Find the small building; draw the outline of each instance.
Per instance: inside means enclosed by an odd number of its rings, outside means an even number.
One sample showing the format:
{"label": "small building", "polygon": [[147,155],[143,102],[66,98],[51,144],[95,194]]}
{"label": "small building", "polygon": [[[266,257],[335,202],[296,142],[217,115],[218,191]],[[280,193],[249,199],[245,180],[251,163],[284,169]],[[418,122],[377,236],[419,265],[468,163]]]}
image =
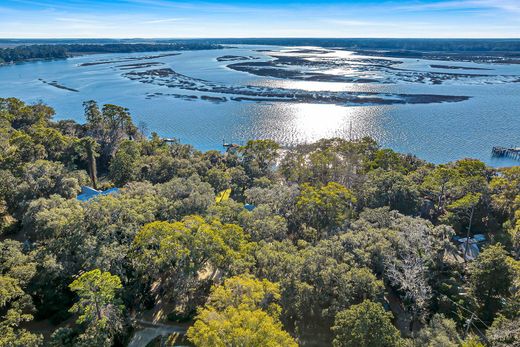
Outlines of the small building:
{"label": "small building", "polygon": [[81,189],[82,189],[81,194],[79,194],[76,198],[81,201],[85,202],[88,201],[93,198],[100,195],[108,195],[116,193],[119,191],[119,188],[111,188],[107,190],[103,191],[97,190],[91,187],[86,186],[82,186]]}

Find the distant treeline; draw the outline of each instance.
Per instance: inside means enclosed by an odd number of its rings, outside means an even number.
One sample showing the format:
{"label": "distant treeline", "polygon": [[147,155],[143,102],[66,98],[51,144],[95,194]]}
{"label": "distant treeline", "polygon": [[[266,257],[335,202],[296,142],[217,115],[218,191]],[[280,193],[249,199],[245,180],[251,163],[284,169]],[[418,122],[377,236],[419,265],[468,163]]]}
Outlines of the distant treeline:
{"label": "distant treeline", "polygon": [[12,48],[8,48],[0,49],[0,63],[3,62],[9,63],[35,59],[52,59],[65,58],[68,56],[67,51],[64,46],[44,45],[34,45],[32,46],[20,46]]}
{"label": "distant treeline", "polygon": [[218,44],[243,44],[266,45],[301,46],[338,47],[344,48],[366,50],[374,50],[378,49],[391,50],[409,50],[429,52],[437,51],[440,52],[520,52],[520,39],[377,39],[355,38],[350,39],[318,38],[253,38],[249,39],[221,39],[213,41]]}
{"label": "distant treeline", "polygon": [[7,63],[18,62],[37,59],[61,59],[66,58],[76,53],[120,53],[143,52],[172,51],[170,50],[190,50],[213,49],[222,48],[218,45],[213,43],[199,42],[188,42],[187,41],[174,43],[123,43],[93,44],[83,44],[79,43],[71,44],[38,44],[17,46],[10,48],[0,48],[0,63]]}
{"label": "distant treeline", "polygon": [[120,53],[143,52],[151,52],[175,50],[194,50],[217,49],[222,48],[221,46],[212,43],[194,42],[180,42],[176,43],[124,43],[98,44],[71,44],[63,46],[71,53],[96,52],[107,53]]}
{"label": "distant treeline", "polygon": [[145,45],[159,45],[171,44],[181,46],[187,46],[191,49],[212,47],[216,45],[227,44],[281,45],[288,46],[309,46],[338,47],[369,50],[376,49],[399,50],[413,50],[429,52],[435,51],[448,52],[520,52],[520,39],[409,39],[375,38],[223,38],[221,39],[0,39],[0,46],[35,45],[96,45],[115,46],[124,44]]}
{"label": "distant treeline", "polygon": [[467,52],[497,54],[501,52],[510,57],[520,55],[520,39],[369,39],[359,38],[355,39],[293,38],[250,38],[246,39],[194,39],[188,40],[166,39],[157,40],[145,39],[127,39],[123,40],[107,39],[84,39],[68,40],[64,39],[42,40],[25,40],[1,39],[0,44],[8,48],[0,48],[0,63],[5,62],[9,63],[37,59],[56,59],[65,58],[76,53],[122,53],[180,50],[217,49],[223,45],[236,44],[333,47],[364,51],[381,50],[398,51],[398,56],[416,56],[418,52],[430,53],[434,52],[455,53]]}

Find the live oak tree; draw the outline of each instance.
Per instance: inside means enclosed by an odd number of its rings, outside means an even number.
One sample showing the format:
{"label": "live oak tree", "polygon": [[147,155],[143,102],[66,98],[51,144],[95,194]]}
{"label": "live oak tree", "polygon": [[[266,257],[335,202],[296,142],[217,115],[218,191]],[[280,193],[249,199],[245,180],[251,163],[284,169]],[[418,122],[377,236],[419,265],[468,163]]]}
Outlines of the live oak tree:
{"label": "live oak tree", "polygon": [[261,177],[269,174],[279,155],[279,145],[275,142],[271,140],[251,140],[244,146],[239,149],[243,157],[244,167],[251,177]]}
{"label": "live oak tree", "polygon": [[281,185],[277,184],[267,188],[254,187],[249,189],[244,192],[245,197],[245,201],[256,206],[262,205],[267,206],[276,214],[288,218],[294,212],[293,207],[300,193],[300,190],[298,184],[286,185]]}
{"label": "live oak tree", "polygon": [[437,314],[432,317],[428,323],[419,333],[414,342],[417,346],[434,347],[438,346],[449,347],[457,347],[461,345],[462,339],[457,329],[456,323],[442,315]]}
{"label": "live oak tree", "polygon": [[301,225],[305,224],[316,229],[320,232],[325,233],[332,232],[343,225],[351,215],[353,205],[356,201],[356,198],[350,190],[339,184],[334,182],[330,182],[326,185],[321,187],[316,187],[306,184],[302,184],[300,194],[296,201],[295,210],[295,214],[296,222]]}
{"label": "live oak tree", "polygon": [[377,279],[370,270],[355,261],[349,254],[345,254],[341,239],[320,241],[315,247],[302,241],[298,247],[286,241],[282,242],[273,242],[264,244],[255,252],[257,276],[266,278],[274,282],[280,283],[281,289],[281,302],[283,307],[282,318],[284,322],[290,322],[297,331],[298,336],[311,329],[322,327],[324,331],[329,329],[337,312],[366,299],[376,300],[382,296],[383,288],[383,283]]}
{"label": "live oak tree", "polygon": [[41,198],[48,198],[54,195],[59,195],[65,198],[71,198],[76,196],[81,190],[81,185],[88,182],[88,177],[84,171],[69,171],[62,163],[44,160],[37,160],[37,161],[25,164],[21,168],[18,185],[16,189],[14,198],[19,202],[14,207],[13,211],[16,217],[22,216],[26,209],[32,201]]}
{"label": "live oak tree", "polygon": [[281,323],[261,310],[257,310],[251,311],[243,309],[239,306],[238,308],[230,307],[221,312],[218,312],[202,310],[197,316],[197,320],[188,332],[189,339],[197,346],[210,346],[223,347],[232,345],[258,347],[268,346],[279,347],[295,347],[298,345],[289,334],[282,330]]}
{"label": "live oak tree", "polygon": [[355,191],[364,179],[364,174],[378,149],[378,147],[374,140],[367,138],[354,141],[349,141],[337,138],[331,139],[323,139],[311,144],[298,146],[287,155],[284,156],[281,162],[279,170],[288,182],[307,183],[325,185],[329,182],[337,182]]}
{"label": "live oak tree", "polygon": [[365,206],[371,208],[376,208],[385,206],[389,206],[393,210],[397,210],[406,214],[415,214],[418,208],[419,202],[417,189],[411,180],[409,180],[403,173],[392,171],[386,171],[381,169],[377,169],[368,173],[368,178],[363,187],[363,200]]}
{"label": "live oak tree", "polygon": [[517,317],[510,319],[500,315],[494,320],[492,325],[487,332],[487,337],[490,343],[494,346],[501,347],[505,347],[516,346],[520,340],[520,318]]}
{"label": "live oak tree", "polygon": [[239,225],[243,226],[245,232],[251,236],[251,240],[257,242],[262,240],[266,241],[281,240],[287,237],[288,232],[287,221],[284,217],[274,214],[269,206],[265,205],[261,205],[256,207],[253,211],[248,211],[241,207],[242,210],[238,216]]}
{"label": "live oak tree", "polygon": [[277,303],[280,298],[279,286],[266,280],[259,280],[251,276],[244,275],[229,278],[220,286],[213,287],[206,304],[197,314],[195,323],[188,331],[188,338],[197,346],[243,346],[260,347],[264,346],[283,347],[293,347],[298,346],[293,338],[283,330],[279,317],[281,308]]}
{"label": "live oak tree", "polygon": [[476,300],[479,309],[479,313],[484,321],[491,323],[496,314],[503,306],[504,300],[511,295],[511,289],[515,276],[517,276],[512,266],[512,259],[510,258],[502,245],[499,244],[486,247],[475,261],[470,266],[468,281],[471,289],[471,293]]}
{"label": "live oak tree", "polygon": [[142,278],[150,283],[157,282],[170,298],[184,302],[189,312],[191,308],[189,302],[193,294],[192,289],[196,289],[202,282],[199,278],[200,271],[207,271],[214,274],[218,272],[222,274],[232,273],[246,266],[249,261],[249,253],[252,245],[248,242],[243,230],[239,226],[231,224],[223,224],[218,221],[207,222],[199,216],[189,216],[178,222],[155,222],[145,225],[135,237],[132,247],[135,267]]}
{"label": "live oak tree", "polygon": [[0,310],[1,314],[0,321],[0,346],[4,347],[20,347],[25,346],[30,347],[34,347],[42,345],[42,336],[31,332],[21,327],[23,323],[31,321],[34,318],[32,314],[34,310],[32,299],[27,290],[29,282],[36,272],[36,263],[32,254],[25,254],[20,243],[13,240],[0,241]]}
{"label": "live oak tree", "polygon": [[432,197],[436,205],[436,215],[438,216],[443,213],[447,203],[448,196],[453,194],[452,191],[455,187],[459,178],[458,170],[444,166],[440,166],[430,171],[424,180],[421,187],[424,191]]}
{"label": "live oak tree", "polygon": [[116,185],[120,187],[131,181],[135,181],[139,179],[141,168],[139,165],[141,154],[140,144],[134,141],[124,140],[121,143],[110,163],[109,170],[109,175]]}
{"label": "live oak tree", "polygon": [[503,221],[503,226],[508,232],[508,236],[511,240],[513,248],[512,250],[517,259],[520,259],[520,167],[504,168],[500,172],[500,176],[494,177],[493,178],[490,183],[490,188],[492,192],[491,199],[493,208],[502,219]]}
{"label": "live oak tree", "polygon": [[500,170],[500,175],[493,177],[490,183],[490,188],[492,192],[492,196],[491,198],[494,209],[502,213],[507,217],[512,218],[518,205],[515,201],[520,194],[520,167],[504,168]]}
{"label": "live oak tree", "polygon": [[348,248],[354,249],[353,253],[359,257],[368,251],[370,258],[365,260],[375,273],[380,273],[397,292],[401,299],[408,315],[401,317],[403,321],[407,321],[409,325],[404,331],[408,333],[429,315],[429,310],[433,301],[437,299],[433,292],[437,290],[443,290],[442,282],[446,273],[452,266],[445,261],[445,254],[453,249],[450,239],[455,234],[452,228],[440,225],[436,226],[425,220],[402,215],[387,208],[363,211],[358,219],[353,225],[353,232],[349,235],[344,236],[348,242],[356,242]]}
{"label": "live oak tree", "polygon": [[224,190],[229,189],[231,184],[231,176],[228,171],[217,168],[210,168],[206,174],[207,180],[215,190],[216,192],[220,192]]}
{"label": "live oak tree", "polygon": [[399,332],[392,324],[392,315],[384,310],[381,304],[366,300],[359,304],[351,306],[350,308],[340,312],[336,316],[335,322],[332,330],[335,335],[333,343],[333,347],[383,347],[402,346],[403,342],[399,336]]}

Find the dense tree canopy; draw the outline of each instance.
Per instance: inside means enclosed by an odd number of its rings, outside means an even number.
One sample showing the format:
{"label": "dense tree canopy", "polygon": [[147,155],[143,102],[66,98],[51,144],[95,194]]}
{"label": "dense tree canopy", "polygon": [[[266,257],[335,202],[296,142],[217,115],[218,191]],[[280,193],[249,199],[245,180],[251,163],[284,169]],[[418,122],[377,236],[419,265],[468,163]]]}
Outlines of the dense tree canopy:
{"label": "dense tree canopy", "polygon": [[[520,172],[518,168],[494,169],[470,158],[437,166],[378,146],[376,142],[368,138],[352,141],[328,139],[287,149],[270,140],[252,140],[242,147],[202,153],[189,145],[162,140],[156,133],[147,138],[133,122],[128,110],[116,105],[99,105],[92,100],[84,103],[86,124],[52,120],[53,109],[41,103],[28,105],[14,98],[0,100],[0,346],[122,346],[150,315],[161,324],[188,324],[187,339],[198,346],[327,346],[481,346],[514,346],[518,338],[518,313],[520,309]],[[477,233],[480,254],[473,259],[460,250]],[[89,199],[76,199],[87,185],[108,192]],[[44,339],[36,330],[34,321],[51,326]]]}

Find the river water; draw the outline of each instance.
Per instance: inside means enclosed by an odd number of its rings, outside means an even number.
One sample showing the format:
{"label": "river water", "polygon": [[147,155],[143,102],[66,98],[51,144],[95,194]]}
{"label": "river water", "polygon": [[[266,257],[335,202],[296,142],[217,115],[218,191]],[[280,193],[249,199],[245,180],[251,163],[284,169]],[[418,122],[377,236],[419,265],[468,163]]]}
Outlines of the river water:
{"label": "river water", "polygon": [[[382,145],[436,163],[442,163],[466,157],[477,158],[493,166],[506,166],[518,164],[514,160],[491,158],[492,146],[520,146],[520,65],[480,64],[471,62],[431,61],[412,59],[393,59],[381,57],[362,57],[343,51],[318,51],[280,47],[252,46],[237,46],[219,50],[186,51],[179,54],[151,53],[89,55],[62,60],[33,62],[0,67],[0,97],[16,97],[28,102],[43,101],[56,109],[56,119],[72,119],[83,122],[82,102],[92,99],[104,103],[118,104],[129,108],[135,122],[165,137],[175,137],[202,150],[222,149],[222,141],[244,143],[247,139],[270,138],[287,145],[315,141],[321,138],[335,137],[352,138],[371,136]],[[374,81],[339,81],[314,80],[236,70],[227,66],[234,63],[271,61],[286,55],[300,60],[282,64],[282,71],[310,72],[370,79]],[[420,94],[470,97],[466,100],[454,102],[395,103],[389,102],[331,102],[318,100],[321,93],[344,93],[371,93],[386,100],[398,99],[403,95]],[[296,101],[277,98],[260,98],[256,93],[263,88],[274,93],[305,93],[304,99]],[[156,72],[146,73],[159,69],[169,69],[166,76],[153,76]],[[439,73],[443,79],[441,83],[435,82],[430,73]],[[237,89],[231,92],[222,92],[224,87]],[[274,71],[280,71],[280,66],[267,66]],[[306,59],[310,65],[301,66],[301,59]]]}

